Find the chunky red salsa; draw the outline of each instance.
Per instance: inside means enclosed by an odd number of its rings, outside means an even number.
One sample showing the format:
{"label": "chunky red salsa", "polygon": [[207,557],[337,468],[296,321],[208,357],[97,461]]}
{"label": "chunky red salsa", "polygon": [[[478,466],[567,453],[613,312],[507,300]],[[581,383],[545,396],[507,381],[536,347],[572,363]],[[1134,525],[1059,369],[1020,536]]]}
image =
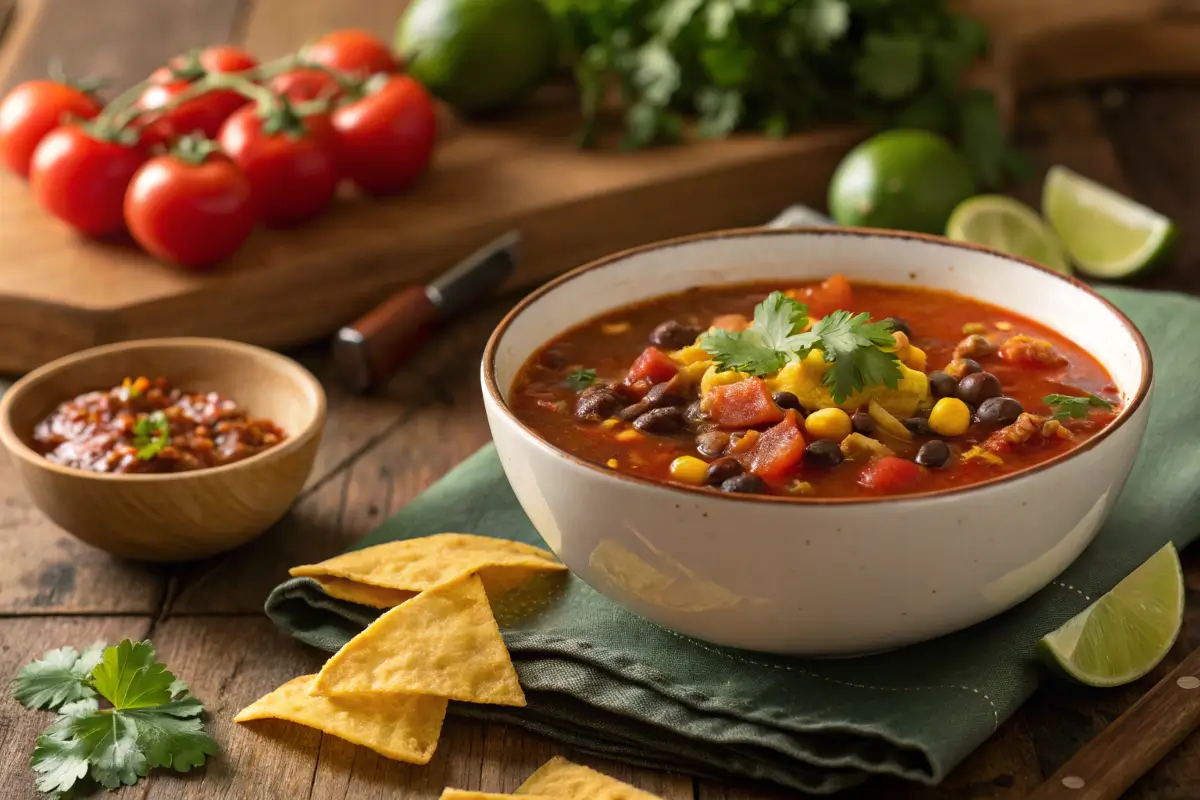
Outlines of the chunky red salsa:
{"label": "chunky red salsa", "polygon": [[993,305],[941,290],[854,282],[835,275],[822,283],[796,286],[743,285],[693,289],[608,313],[560,335],[536,352],[517,375],[509,401],[516,416],[557,448],[615,470],[719,491],[815,498],[896,495],[959,487],[1020,470],[1071,450],[1113,421],[1122,398],[1103,366],[1076,344],[1043,325]]}
{"label": "chunky red salsa", "polygon": [[152,381],[143,376],[107,390],[84,393],[58,406],[34,431],[34,446],[49,460],[67,467],[98,472],[121,473],[169,473],[211,468],[239,461],[275,446],[287,437],[272,421],[253,419],[235,402],[216,393],[189,393],[173,387],[162,377]]}

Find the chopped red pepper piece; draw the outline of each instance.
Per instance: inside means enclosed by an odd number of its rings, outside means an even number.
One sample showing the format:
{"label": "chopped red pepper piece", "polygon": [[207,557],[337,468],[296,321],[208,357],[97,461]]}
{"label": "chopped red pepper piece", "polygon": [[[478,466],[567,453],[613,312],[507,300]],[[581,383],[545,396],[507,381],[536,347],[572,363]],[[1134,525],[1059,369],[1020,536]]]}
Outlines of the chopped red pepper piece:
{"label": "chopped red pepper piece", "polygon": [[678,368],[668,355],[655,347],[648,347],[634,362],[624,382],[628,387],[644,381],[652,385],[669,380],[677,374]]}
{"label": "chopped red pepper piece", "polygon": [[710,420],[720,426],[732,428],[746,428],[775,423],[783,419],[784,413],[775,403],[770,390],[762,379],[756,378],[749,378],[735,383],[714,387],[709,395],[707,412]]}
{"label": "chopped red pepper piece", "polygon": [[793,471],[800,465],[804,455],[806,444],[796,411],[789,410],[782,421],[760,435],[753,448],[741,458],[745,470],[768,480],[780,478]]}
{"label": "chopped red pepper piece", "polygon": [[914,462],[899,457],[889,456],[873,461],[863,469],[858,479],[858,483],[866,487],[889,493],[903,492],[913,486],[921,476],[922,468]]}

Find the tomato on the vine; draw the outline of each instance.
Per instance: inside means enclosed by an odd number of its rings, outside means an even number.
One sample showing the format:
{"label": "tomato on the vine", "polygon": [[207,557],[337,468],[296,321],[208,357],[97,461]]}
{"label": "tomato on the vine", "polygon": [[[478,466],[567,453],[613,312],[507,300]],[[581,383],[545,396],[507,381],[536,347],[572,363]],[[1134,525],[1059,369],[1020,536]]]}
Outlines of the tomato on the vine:
{"label": "tomato on the vine", "polygon": [[381,81],[370,81],[362,98],[336,109],[332,116],[338,162],[344,174],[363,190],[372,194],[388,194],[406,189],[424,172],[431,159],[437,132],[436,110],[430,95],[416,80],[406,76],[391,76]]}
{"label": "tomato on the vine", "polygon": [[171,153],[150,159],[135,175],[124,198],[124,213],[130,232],[138,243],[152,255],[191,269],[204,269],[231,256],[249,236],[256,224],[249,181],[229,158],[222,154],[211,141],[185,136]]}
{"label": "tomato on the vine", "polygon": [[316,114],[300,119],[286,100],[280,100],[274,107],[247,106],[234,113],[222,126],[219,143],[248,178],[258,216],[270,227],[285,227],[298,224],[319,214],[328,206],[336,190],[339,178],[331,136],[330,123],[327,114]]}
{"label": "tomato on the vine", "polygon": [[30,80],[15,86],[0,102],[0,161],[11,171],[23,177],[28,177],[33,154],[38,144],[47,134],[73,117],[79,120],[91,119],[101,111],[101,105],[87,92],[65,83],[49,80]]}
{"label": "tomato on the vine", "polygon": [[299,67],[277,75],[267,85],[273,93],[294,102],[300,102],[317,99],[332,99],[341,95],[341,88],[336,78],[326,71],[309,67]]}
{"label": "tomato on the vine", "polygon": [[301,54],[304,61],[321,65],[348,74],[364,77],[377,73],[395,71],[397,64],[393,52],[379,37],[360,29],[344,29],[325,34],[305,47]]}
{"label": "tomato on the vine", "polygon": [[[139,107],[148,111],[164,107],[189,89],[192,84],[206,73],[239,73],[256,67],[258,63],[254,57],[240,48],[229,46],[219,46],[172,59],[168,66],[157,69],[150,77],[150,84],[142,94],[138,102]],[[218,89],[189,100],[164,113],[162,119],[166,120],[174,137],[199,133],[208,138],[216,137],[223,122],[236,110],[250,101],[232,89]]]}
{"label": "tomato on the vine", "polygon": [[123,230],[122,204],[125,192],[134,174],[145,161],[146,155],[141,149],[127,146],[94,130],[86,124],[60,126],[45,136],[34,151],[30,168],[30,187],[35,201],[46,210],[82,233],[93,236],[103,236]]}

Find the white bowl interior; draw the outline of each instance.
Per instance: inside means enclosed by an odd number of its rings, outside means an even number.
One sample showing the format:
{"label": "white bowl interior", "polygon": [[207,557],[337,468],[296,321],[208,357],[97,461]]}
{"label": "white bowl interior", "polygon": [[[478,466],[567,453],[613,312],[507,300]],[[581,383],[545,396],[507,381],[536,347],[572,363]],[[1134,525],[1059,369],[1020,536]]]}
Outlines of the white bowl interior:
{"label": "white bowl interior", "polygon": [[1107,368],[1126,401],[1139,391],[1144,369],[1136,338],[1107,303],[1071,282],[1017,260],[940,241],[850,230],[819,229],[739,233],[717,238],[692,239],[630,254],[563,282],[535,299],[513,320],[497,344],[494,366],[497,385],[507,396],[517,372],[535,350],[560,333],[599,314],[640,301],[694,287],[758,281],[806,282],[841,273],[854,280],[902,283],[954,291],[1018,313],[1054,329],[1088,351]]}

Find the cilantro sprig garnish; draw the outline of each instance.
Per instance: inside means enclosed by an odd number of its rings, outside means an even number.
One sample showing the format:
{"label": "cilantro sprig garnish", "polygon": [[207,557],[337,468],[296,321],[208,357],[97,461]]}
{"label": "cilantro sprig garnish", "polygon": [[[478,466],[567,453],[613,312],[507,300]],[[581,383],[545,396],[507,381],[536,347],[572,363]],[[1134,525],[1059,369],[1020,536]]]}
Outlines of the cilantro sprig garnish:
{"label": "cilantro sprig garnish", "polygon": [[566,376],[566,383],[570,386],[573,391],[579,392],[593,385],[597,380],[597,372],[593,369],[586,369],[582,368],[573,371]]}
{"label": "cilantro sprig garnish", "polygon": [[148,641],[136,643],[126,640],[115,646],[92,645],[81,654],[68,647],[47,652],[43,658],[23,667],[11,684],[12,693],[25,707],[59,709],[58,717],[37,739],[31,764],[37,774],[36,785],[39,790],[59,797],[89,779],[109,789],[133,784],[157,767],[170,767],[182,773],[205,763],[206,758],[217,753],[216,743],[203,731],[200,718],[203,708],[184,683],[156,661],[155,647]]}
{"label": "cilantro sprig garnish", "polygon": [[1098,408],[1112,411],[1114,406],[1098,396],[1090,392],[1083,396],[1073,396],[1058,394],[1051,394],[1044,397],[1042,401],[1053,409],[1052,419],[1060,420],[1067,419],[1081,419],[1086,418],[1091,408]]}
{"label": "cilantro sprig garnish", "polygon": [[133,431],[134,435],[133,442],[134,446],[138,448],[137,457],[141,460],[149,460],[155,457],[170,441],[170,422],[162,411],[156,411],[141,417],[135,423]]}
{"label": "cilantro sprig garnish", "polygon": [[735,332],[719,329],[710,331],[701,338],[700,344],[712,357],[719,371],[738,371],[761,377],[775,373],[791,361],[801,360],[814,349],[819,349],[825,361],[831,364],[823,379],[835,402],[841,402],[851,395],[869,386],[883,385],[894,389],[901,376],[897,354],[881,349],[895,344],[889,320],[871,322],[869,314],[837,310],[810,325],[807,306],[776,290],[755,307],[753,323],[743,331]]}

